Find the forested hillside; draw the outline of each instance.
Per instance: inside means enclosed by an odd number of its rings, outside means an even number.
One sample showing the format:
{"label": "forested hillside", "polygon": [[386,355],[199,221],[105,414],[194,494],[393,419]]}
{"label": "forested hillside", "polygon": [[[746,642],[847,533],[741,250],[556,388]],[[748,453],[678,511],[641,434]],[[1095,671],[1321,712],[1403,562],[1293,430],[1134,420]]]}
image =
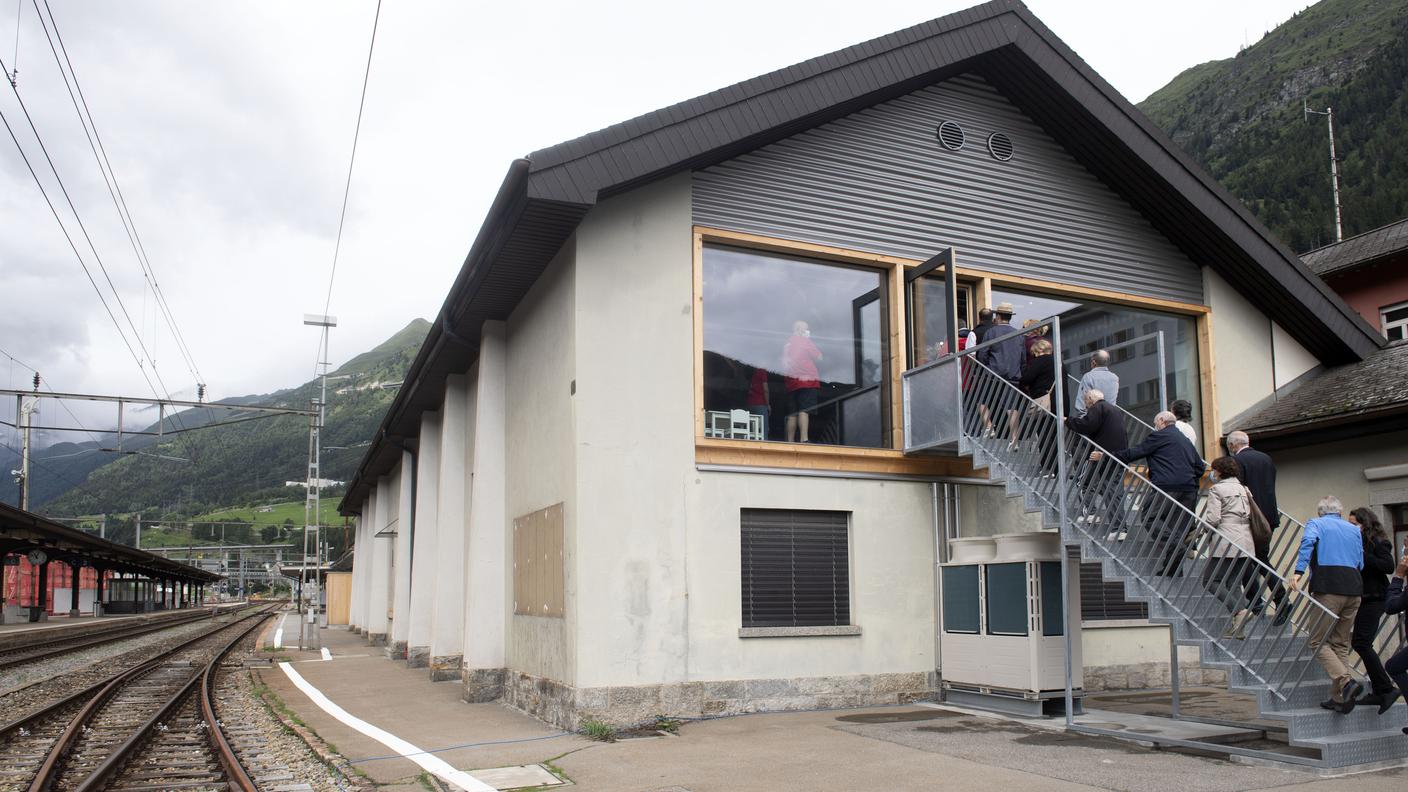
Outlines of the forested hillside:
{"label": "forested hillside", "polygon": [[1323,0],[1300,13],[1233,58],[1193,66],[1140,104],[1140,108],[1298,253],[1333,242],[1333,210],[1325,117],[1303,115],[1303,98],[1315,109],[1334,108],[1346,238],[1408,216],[1408,97],[1408,0]]}
{"label": "forested hillside", "polygon": [[[144,455],[126,456],[94,469],[82,482],[39,509],[53,515],[144,512],[147,517],[199,515],[226,506],[302,498],[303,489],[284,487],[286,481],[301,481],[307,477],[308,420],[300,416],[281,416],[192,431],[143,448]],[[326,428],[324,432],[323,478],[348,479],[396,392],[394,385],[402,379],[418,351],[430,324],[419,318],[381,345],[353,358],[330,374]],[[316,379],[293,389],[231,401],[306,408],[319,391]],[[199,408],[179,414],[184,421],[228,420],[228,416]],[[45,470],[36,470],[35,477],[45,476]]]}

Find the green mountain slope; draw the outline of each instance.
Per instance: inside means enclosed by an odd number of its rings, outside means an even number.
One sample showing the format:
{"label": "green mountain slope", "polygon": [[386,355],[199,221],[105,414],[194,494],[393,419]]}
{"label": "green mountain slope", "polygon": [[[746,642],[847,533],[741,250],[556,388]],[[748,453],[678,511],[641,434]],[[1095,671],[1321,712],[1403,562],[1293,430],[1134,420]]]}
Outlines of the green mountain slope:
{"label": "green mountain slope", "polygon": [[[300,416],[279,416],[193,431],[146,447],[141,455],[124,457],[92,471],[81,485],[68,490],[41,509],[49,515],[143,512],[144,518],[199,515],[218,509],[260,502],[302,499],[303,489],[284,486],[286,481],[302,481],[307,477],[308,420]],[[376,348],[357,356],[330,374],[326,425],[323,435],[323,478],[345,480],[353,474],[367,438],[371,437],[394,397],[396,388],[411,364],[430,326],[419,318]],[[275,406],[304,407],[319,393],[316,379],[293,389],[225,401]],[[219,411],[197,408],[179,414],[185,422],[230,419]],[[155,458],[156,454],[190,461]]]}
{"label": "green mountain slope", "polygon": [[1303,115],[1302,99],[1315,109],[1334,108],[1346,237],[1408,216],[1408,71],[1408,0],[1323,0],[1300,13],[1233,58],[1190,67],[1138,106],[1298,253],[1335,241],[1325,117]]}

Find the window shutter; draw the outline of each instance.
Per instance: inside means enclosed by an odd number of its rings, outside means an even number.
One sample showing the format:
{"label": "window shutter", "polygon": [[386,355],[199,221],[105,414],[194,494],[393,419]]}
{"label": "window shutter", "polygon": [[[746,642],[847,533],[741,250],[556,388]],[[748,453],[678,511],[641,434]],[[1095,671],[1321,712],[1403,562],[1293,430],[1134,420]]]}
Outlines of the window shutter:
{"label": "window shutter", "polygon": [[1120,582],[1105,582],[1102,577],[1101,567],[1099,563],[1081,563],[1080,568],[1081,618],[1086,621],[1097,621],[1147,618],[1147,607],[1144,603],[1127,601],[1125,597],[1124,584]]}
{"label": "window shutter", "polygon": [[849,625],[848,513],[829,511],[746,509],[742,511],[741,538],[742,621],[744,627],[835,626]]}

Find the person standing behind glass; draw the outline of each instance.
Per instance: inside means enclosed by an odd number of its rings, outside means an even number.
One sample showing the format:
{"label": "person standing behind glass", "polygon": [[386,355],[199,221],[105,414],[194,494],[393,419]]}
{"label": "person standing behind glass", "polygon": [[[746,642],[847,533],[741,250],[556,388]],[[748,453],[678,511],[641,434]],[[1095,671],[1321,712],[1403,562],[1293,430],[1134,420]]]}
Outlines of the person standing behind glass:
{"label": "person standing behind glass", "polygon": [[768,372],[766,368],[759,366],[753,372],[746,400],[746,407],[748,412],[761,417],[761,439],[767,439],[769,432],[770,404],[768,390]]}
{"label": "person standing behind glass", "polygon": [[1380,715],[1391,707],[1399,694],[1375,649],[1374,643],[1383,613],[1390,575],[1395,566],[1392,544],[1377,515],[1370,508],[1360,507],[1349,513],[1348,521],[1360,527],[1363,534],[1364,562],[1361,572],[1363,591],[1360,607],[1355,618],[1350,646],[1361,658],[1365,672],[1371,683],[1371,692],[1360,698],[1358,704],[1378,705]]}
{"label": "person standing behind glass", "polygon": [[806,321],[798,320],[794,323],[792,334],[785,343],[783,351],[783,368],[786,388],[789,400],[789,412],[786,419],[787,442],[809,442],[809,430],[810,416],[817,406],[820,383],[817,364],[822,358],[822,353],[811,340],[809,327]]}

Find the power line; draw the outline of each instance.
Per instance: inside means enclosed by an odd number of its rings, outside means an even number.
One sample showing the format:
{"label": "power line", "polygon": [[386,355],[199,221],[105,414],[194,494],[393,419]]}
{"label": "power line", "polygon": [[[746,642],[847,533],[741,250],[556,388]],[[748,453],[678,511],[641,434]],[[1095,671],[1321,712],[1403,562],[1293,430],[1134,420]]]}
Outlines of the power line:
{"label": "power line", "polygon": [[[354,167],[369,80],[382,0],[378,0],[370,39],[358,112],[345,184],[334,253],[325,303],[324,316],[329,311],[347,210]],[[320,354],[322,354],[322,345],[320,341]],[[324,327],[323,334],[328,332]]]}
{"label": "power line", "polygon": [[[81,422],[63,400],[57,400],[61,408],[77,423],[81,430],[90,436],[93,440],[101,445],[102,441],[90,430]],[[0,355],[3,355],[11,361],[32,372],[39,374],[38,370],[11,355],[0,347]],[[41,380],[40,387],[52,393],[56,392],[47,380]]]}
{"label": "power line", "polygon": [[[67,228],[39,178],[22,146],[19,142],[6,116],[0,110],[0,121],[5,127],[21,156],[55,219],[58,223],[65,238],[118,332],[123,342],[142,372],[144,378],[155,394],[156,389],[147,375],[142,361],[131,344],[88,267],[78,250]],[[0,70],[5,67],[0,63]]]}
{"label": "power line", "polygon": [[[44,0],[44,9],[48,14],[49,20],[47,24],[36,0],[31,0],[69,93],[71,101],[87,136],[89,127],[93,129],[88,141],[127,234],[134,253],[157,303],[177,343],[177,347],[190,373],[197,383],[205,382],[157,279],[109,158],[77,75],[48,2]],[[53,37],[49,35],[49,25],[53,25]],[[56,38],[58,42],[58,49],[53,45]],[[63,53],[61,63],[59,49]],[[68,83],[71,74],[72,86]]]}
{"label": "power line", "polygon": [[[152,373],[161,385],[161,392],[153,385],[150,378],[146,376],[145,365],[139,360],[139,366],[142,370],[143,375],[154,394],[160,398],[164,391],[168,400],[172,399],[169,390],[163,381],[155,360],[150,354],[143,343],[140,332],[136,328],[126,307],[97,251],[94,243],[86,228],[66,187],[62,180],[43,140],[25,104],[16,87],[12,85],[12,91],[33,133],[67,203],[101,271],[113,294],[114,298],[136,337],[137,346],[141,348],[144,356],[151,363]],[[5,125],[15,143],[19,148],[19,143],[6,119]],[[116,324],[116,318],[109,307],[109,313]],[[31,167],[31,173],[39,184],[38,178]],[[89,279],[97,289],[96,284],[89,272]],[[180,424],[179,415],[173,415],[174,419]],[[0,69],[5,66],[0,60]],[[24,159],[29,166],[27,155]],[[50,204],[50,210],[54,210],[51,202]],[[48,197],[46,192],[45,197],[47,203]],[[21,152],[23,157],[23,150],[21,146]],[[118,328],[122,333],[120,324]],[[87,273],[86,263],[84,268]],[[56,219],[58,214],[55,210]],[[77,255],[76,246],[74,250]]]}

